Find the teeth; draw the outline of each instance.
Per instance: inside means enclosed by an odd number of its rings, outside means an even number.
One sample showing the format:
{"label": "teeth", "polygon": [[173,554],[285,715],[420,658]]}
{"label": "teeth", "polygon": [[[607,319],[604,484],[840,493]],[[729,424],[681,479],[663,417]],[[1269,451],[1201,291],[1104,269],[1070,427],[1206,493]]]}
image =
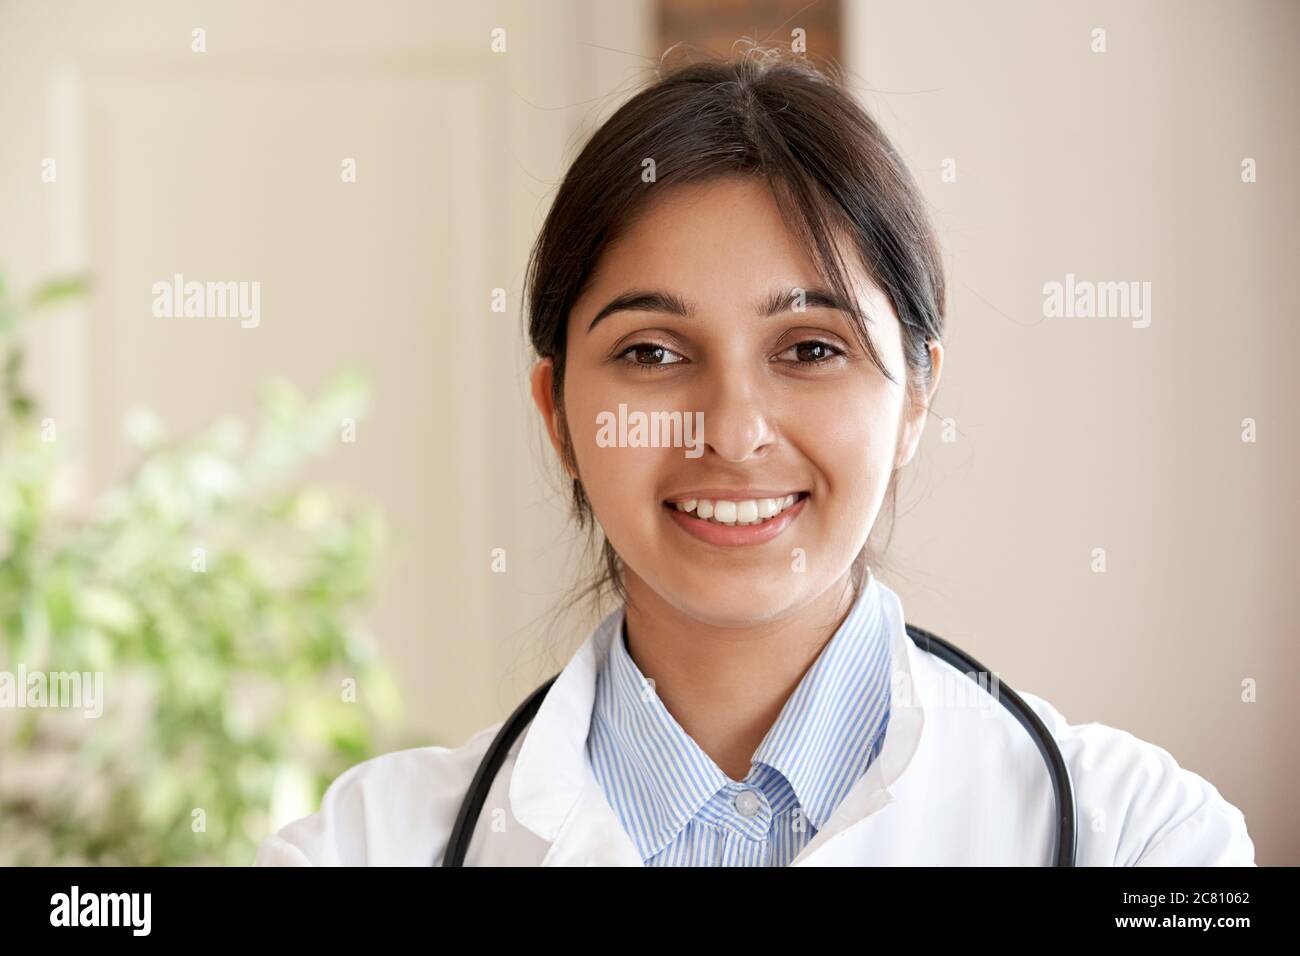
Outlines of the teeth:
{"label": "teeth", "polygon": [[799,496],[791,494],[780,498],[749,499],[736,501],[730,500],[691,499],[675,502],[676,510],[695,514],[698,518],[732,526],[756,525],[771,519],[794,504]]}

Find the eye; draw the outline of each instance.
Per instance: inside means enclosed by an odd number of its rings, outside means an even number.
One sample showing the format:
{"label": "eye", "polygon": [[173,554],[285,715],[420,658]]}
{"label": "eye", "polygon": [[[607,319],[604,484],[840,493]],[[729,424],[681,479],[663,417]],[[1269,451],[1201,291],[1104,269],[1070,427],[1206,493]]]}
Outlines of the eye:
{"label": "eye", "polygon": [[818,366],[833,360],[838,357],[844,355],[844,351],[826,342],[818,340],[809,340],[798,343],[781,353],[780,357],[784,360],[797,364],[808,366]]}
{"label": "eye", "polygon": [[669,349],[653,343],[637,343],[626,348],[618,356],[624,363],[646,371],[652,370],[684,361],[681,356]]}

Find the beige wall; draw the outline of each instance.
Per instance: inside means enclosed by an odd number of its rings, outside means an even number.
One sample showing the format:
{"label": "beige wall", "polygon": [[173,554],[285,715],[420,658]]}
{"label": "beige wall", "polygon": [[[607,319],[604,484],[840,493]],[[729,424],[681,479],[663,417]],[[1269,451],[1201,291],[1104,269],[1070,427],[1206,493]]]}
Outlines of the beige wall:
{"label": "beige wall", "polygon": [[[1295,4],[1171,2],[1142,4],[848,3],[844,50],[865,100],[897,142],[933,204],[951,281],[946,371],[924,447],[900,496],[900,523],[884,578],[901,593],[910,620],[954,639],[1016,686],[1048,698],[1074,722],[1101,720],[1164,746],[1243,809],[1263,863],[1300,862],[1300,830],[1286,812],[1297,782],[1295,688],[1297,399],[1289,367],[1300,337],[1283,285],[1297,252]],[[341,366],[370,368],[376,403],[353,450],[335,456],[318,474],[382,503],[398,536],[372,623],[400,670],[417,730],[452,745],[504,714],[584,636],[545,637],[537,624],[570,582],[562,501],[528,404],[519,301],[526,252],[563,168],[587,133],[655,63],[653,9],[642,3],[36,3],[0,3],[0,268],[20,287],[60,267],[89,266],[100,283],[88,307],[47,326],[37,344],[40,383],[77,452],[87,493],[126,465],[118,422],[129,406],[154,405],[178,431],[253,409],[259,384],[278,373],[314,389]],[[262,325],[161,324],[149,314],[151,282],[173,274],[261,281]],[[1069,274],[1085,280],[1151,282],[1152,321],[1042,317],[1042,284]],[[43,157],[58,157],[58,186],[39,182]],[[490,289],[508,289],[509,314],[489,311]],[[507,549],[509,573],[489,574],[492,547]],[[507,28],[507,53],[488,52],[489,30]],[[340,183],[342,158],[358,159],[358,183]],[[1242,157],[1257,159],[1259,182],[1240,182]],[[1107,29],[1107,53],[1089,52],[1091,29]],[[192,28],[206,28],[208,53],[190,53]],[[1259,423],[1256,444],[1239,440],[1244,417]],[[1258,702],[1240,702],[1244,679],[1258,681]],[[1092,571],[1093,548],[1106,549],[1107,573]],[[941,181],[945,160],[955,160],[956,182]]]}

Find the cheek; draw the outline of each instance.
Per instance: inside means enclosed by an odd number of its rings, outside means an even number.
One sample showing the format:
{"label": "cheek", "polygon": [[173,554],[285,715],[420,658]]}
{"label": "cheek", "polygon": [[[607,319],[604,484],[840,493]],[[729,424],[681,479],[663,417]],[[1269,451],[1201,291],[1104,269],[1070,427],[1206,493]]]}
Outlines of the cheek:
{"label": "cheek", "polygon": [[808,459],[815,463],[829,487],[830,503],[838,515],[843,516],[847,508],[865,509],[887,483],[893,468],[901,408],[900,392],[887,382],[870,381],[801,398],[786,434]]}
{"label": "cheek", "polygon": [[[627,523],[645,520],[655,514],[645,503],[654,500],[655,477],[662,471],[664,455],[675,453],[681,455],[681,449],[634,447],[603,447],[597,443],[598,415],[606,413],[617,415],[619,400],[610,401],[609,395],[619,393],[618,388],[584,387],[566,391],[565,399],[568,425],[583,486],[599,521],[607,530]],[[624,394],[621,401],[629,402]]]}

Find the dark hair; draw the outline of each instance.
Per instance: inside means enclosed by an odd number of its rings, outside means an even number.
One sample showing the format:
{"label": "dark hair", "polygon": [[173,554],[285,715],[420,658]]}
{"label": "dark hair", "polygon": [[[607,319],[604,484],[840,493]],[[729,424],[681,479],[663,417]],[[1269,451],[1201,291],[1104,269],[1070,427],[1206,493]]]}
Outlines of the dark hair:
{"label": "dark hair", "polygon": [[[554,361],[553,389],[566,465],[578,475],[562,402],[568,317],[604,250],[631,221],[642,204],[665,187],[736,174],[762,177],[772,190],[784,222],[802,242],[845,308],[869,358],[893,381],[873,345],[834,238],[838,231],[846,233],[869,276],[889,297],[900,321],[909,388],[915,396],[933,381],[927,339],[942,337],[946,291],[941,258],[919,188],[876,123],[844,88],[837,69],[815,66],[805,58],[774,49],[752,48],[736,59],[696,61],[667,72],[624,104],[593,134],[568,170],[530,255],[525,280],[530,342],[538,356]],[[602,534],[603,570],[585,590],[599,595],[608,584],[626,601],[620,557]],[[596,529],[580,477],[572,480],[573,509],[580,528]],[[866,545],[853,564],[854,592],[862,586],[870,553]],[[896,511],[896,468],[885,496],[891,512],[890,538]],[[655,182],[642,182],[643,161],[654,159]]]}

